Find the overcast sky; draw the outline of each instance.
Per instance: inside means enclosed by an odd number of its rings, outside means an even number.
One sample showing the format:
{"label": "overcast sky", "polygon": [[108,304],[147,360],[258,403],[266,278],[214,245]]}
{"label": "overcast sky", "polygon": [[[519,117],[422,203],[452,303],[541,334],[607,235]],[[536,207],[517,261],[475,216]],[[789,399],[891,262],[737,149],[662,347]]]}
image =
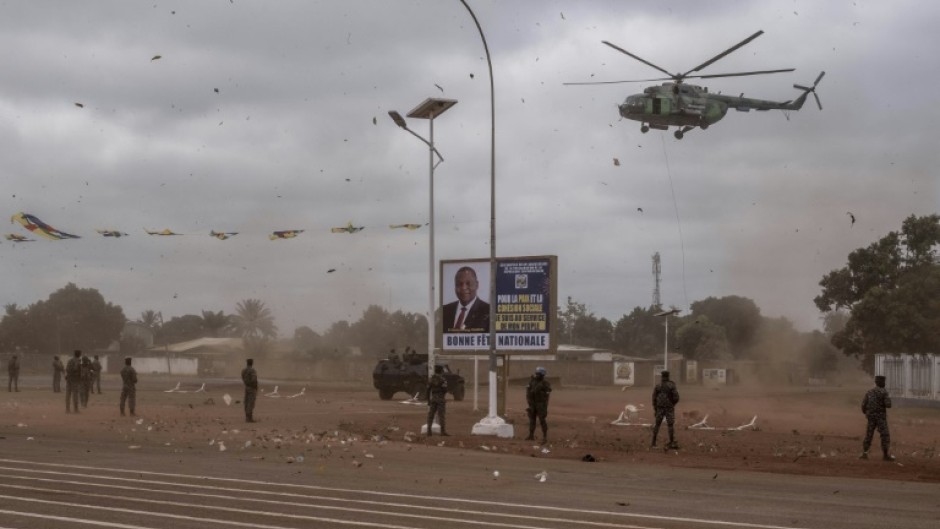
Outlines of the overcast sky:
{"label": "overcast sky", "polygon": [[[435,121],[435,145],[446,160],[435,171],[436,252],[438,260],[489,257],[490,93],[482,43],[468,12],[458,0],[278,1],[245,0],[0,2],[0,213],[27,212],[82,239],[0,244],[0,302],[29,305],[68,283],[98,290],[133,320],[149,308],[170,317],[207,310],[234,311],[237,301],[256,297],[270,306],[285,337],[301,324],[322,332],[336,319],[356,320],[368,305],[425,313],[428,299],[428,230],[389,230],[389,224],[428,222],[428,147],[389,120],[389,109],[406,113],[427,97],[455,98],[459,103]],[[863,1],[469,1],[485,32],[493,59],[496,99],[496,246],[498,255],[558,255],[560,300],[570,296],[612,321],[652,300],[651,255],[662,254],[662,302],[682,309],[710,295],[752,297],[766,317],[786,316],[804,331],[820,325],[813,301],[822,275],[845,264],[848,253],[898,229],[906,216],[937,213],[940,196],[936,123],[940,122],[936,25],[940,3]],[[660,73],[600,43],[606,39],[670,71],[687,71],[762,28],[766,34],[708,68],[708,73],[795,67],[795,73],[702,81],[711,91],[783,101],[799,96],[792,83],[809,84],[825,69],[819,89],[823,112],[810,99],[801,112],[733,112],[706,131],[694,130],[679,142],[668,132],[641,133],[639,123],[620,119],[615,106],[650,83],[564,87],[563,82],[652,78]],[[306,229],[297,239],[270,241],[271,230]],[[354,235],[329,233],[350,221],[367,229]],[[118,229],[130,235],[116,240],[98,236],[95,229]],[[185,233],[185,237],[148,237],[144,228]],[[241,232],[225,242],[208,237],[209,230]],[[427,121],[409,120],[410,127],[427,138]],[[3,233],[27,234],[17,224]]]}

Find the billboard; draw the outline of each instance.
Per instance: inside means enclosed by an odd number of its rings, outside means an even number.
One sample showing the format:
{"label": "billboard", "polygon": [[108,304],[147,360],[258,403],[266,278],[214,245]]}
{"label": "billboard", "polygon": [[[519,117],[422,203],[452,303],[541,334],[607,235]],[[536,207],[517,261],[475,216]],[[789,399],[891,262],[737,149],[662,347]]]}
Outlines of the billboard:
{"label": "billboard", "polygon": [[[526,352],[554,352],[557,346],[554,339],[556,311],[556,279],[557,257],[553,256],[496,258],[496,300],[489,300],[490,264],[488,259],[441,261],[441,286],[442,322],[441,329],[443,350],[447,352],[488,351],[490,327],[492,323],[496,338],[496,349],[501,353]],[[495,303],[495,320],[490,322],[490,303]]]}

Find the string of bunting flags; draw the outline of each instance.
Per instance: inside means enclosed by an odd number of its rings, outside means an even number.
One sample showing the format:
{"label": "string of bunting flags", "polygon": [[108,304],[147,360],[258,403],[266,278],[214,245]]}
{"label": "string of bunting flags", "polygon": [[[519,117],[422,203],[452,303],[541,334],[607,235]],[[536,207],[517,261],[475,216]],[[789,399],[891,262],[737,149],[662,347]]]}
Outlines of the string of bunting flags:
{"label": "string of bunting flags", "polygon": [[[32,235],[51,240],[79,239],[81,236],[65,232],[44,222],[36,216],[28,213],[20,212],[11,216],[11,223],[18,223]],[[289,239],[296,238],[307,230],[301,229],[274,230],[267,236],[271,240]],[[365,229],[365,226],[356,226],[351,221],[345,226],[334,227],[330,228],[331,233],[357,233]],[[150,236],[166,237],[187,235],[170,229],[154,230],[149,230],[145,228],[145,233]],[[127,232],[111,229],[97,229],[96,232],[103,237],[118,238],[130,236]],[[35,242],[35,239],[17,233],[7,233],[4,237],[9,241],[16,243]],[[211,230],[208,235],[223,241],[239,235],[239,232],[231,232]],[[405,229],[413,231],[418,229],[427,224],[410,223],[389,225],[389,229]]]}

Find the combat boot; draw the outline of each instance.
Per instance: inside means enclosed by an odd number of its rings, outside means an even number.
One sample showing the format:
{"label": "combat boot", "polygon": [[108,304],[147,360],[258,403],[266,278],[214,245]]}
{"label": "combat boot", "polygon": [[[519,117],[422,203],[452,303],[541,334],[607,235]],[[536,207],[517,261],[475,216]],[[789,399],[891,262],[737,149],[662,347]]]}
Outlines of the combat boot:
{"label": "combat boot", "polygon": [[534,428],[530,428],[528,435],[525,439],[525,440],[529,441],[534,440]]}
{"label": "combat boot", "polygon": [[896,460],[895,456],[891,455],[888,450],[884,450],[883,455],[883,460],[887,462],[891,462]]}
{"label": "combat boot", "polygon": [[869,456],[867,451],[863,451],[861,455],[860,454],[859,459],[865,460],[869,459]]}
{"label": "combat boot", "polygon": [[674,441],[670,441],[666,446],[667,449],[679,450],[679,445]]}

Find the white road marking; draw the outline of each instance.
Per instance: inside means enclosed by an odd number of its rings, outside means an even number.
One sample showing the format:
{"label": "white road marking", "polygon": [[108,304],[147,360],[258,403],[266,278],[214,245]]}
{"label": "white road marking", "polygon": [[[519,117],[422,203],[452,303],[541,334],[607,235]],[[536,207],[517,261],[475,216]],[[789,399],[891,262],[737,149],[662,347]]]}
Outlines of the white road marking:
{"label": "white road marking", "polygon": [[[64,507],[72,507],[128,514],[167,518],[186,521],[211,523],[232,526],[265,529],[293,529],[289,527],[265,524],[240,522],[232,520],[223,520],[210,518],[196,517],[174,514],[113,507],[97,506],[78,503],[27,498],[14,496],[0,495],[0,498],[20,501],[54,505]],[[417,527],[353,521],[330,518],[280,515],[289,518],[293,518],[319,522],[368,527],[376,527],[394,529],[421,529]],[[58,519],[68,519],[68,518],[36,513],[20,513],[12,511],[0,510],[0,514],[4,512],[41,518]],[[164,502],[171,505],[177,502]],[[250,512],[244,510],[235,511]]]}
{"label": "white road marking", "polygon": [[0,463],[10,463],[84,470],[107,471],[119,474],[132,474],[207,481],[230,482],[263,486],[277,486],[295,489],[346,493],[373,496],[471,504],[491,507],[495,506],[522,509],[531,509],[536,506],[539,510],[580,514],[589,514],[674,522],[696,523],[706,525],[762,529],[807,529],[794,526],[785,526],[684,517],[680,517],[635,513],[627,513],[586,509],[581,509],[544,505],[536,505],[494,501],[468,499],[442,496],[419,495],[403,493],[361,490],[309,485],[197,475],[134,470],[55,463],[38,462],[0,458]]}
{"label": "white road marking", "polygon": [[[322,505],[313,505],[304,503],[257,499],[238,496],[229,496],[214,494],[173,491],[135,487],[134,491],[153,492],[170,495],[196,496],[224,500],[244,502],[248,501],[267,504],[349,512],[385,516],[411,518],[446,523],[456,523],[524,529],[545,529],[539,526],[510,524],[503,522],[494,522],[417,514]],[[254,514],[260,516],[283,517],[309,519],[304,515],[289,515],[276,512],[232,508],[195,503],[187,503],[123,496],[99,494],[66,489],[57,489],[12,485],[0,482],[0,488],[8,488],[66,494],[72,496],[118,500],[165,505],[180,506]],[[509,518],[521,518],[532,521],[563,522],[575,524],[628,529],[656,529],[651,527],[555,518],[542,518],[531,516],[480,512],[438,508],[434,510]],[[6,478],[29,479],[38,481],[80,485],[84,487],[95,486],[106,488],[117,488],[127,490],[126,487],[96,484],[85,481],[68,481],[7,475]],[[241,492],[260,492],[241,489]],[[344,500],[352,503],[356,500]]]}
{"label": "white road marking", "polygon": [[[124,524],[120,523],[94,520],[79,518],[26,512],[14,511],[0,509],[0,514],[6,514],[37,518],[54,520],[62,522],[68,522],[108,527],[120,529],[158,529],[145,526]],[[0,528],[1,529],[11,529],[9,528]]]}

